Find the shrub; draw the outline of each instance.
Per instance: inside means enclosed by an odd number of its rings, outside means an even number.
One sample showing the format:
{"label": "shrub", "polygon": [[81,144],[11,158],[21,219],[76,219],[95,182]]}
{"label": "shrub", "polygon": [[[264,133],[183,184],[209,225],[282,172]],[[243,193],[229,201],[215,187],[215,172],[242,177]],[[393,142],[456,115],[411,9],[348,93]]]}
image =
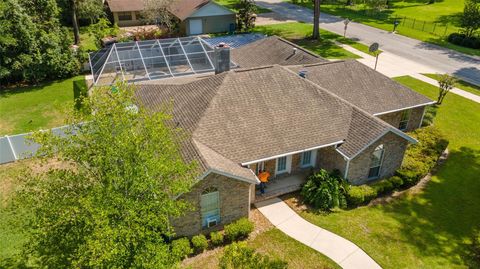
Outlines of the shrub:
{"label": "shrub", "polygon": [[451,43],[457,45],[471,48],[476,49],[480,49],[480,38],[476,37],[468,37],[464,34],[460,33],[453,33],[448,36],[447,40]]}
{"label": "shrub", "polygon": [[223,234],[219,232],[211,232],[210,234],[210,238],[212,243],[214,246],[218,246],[223,244],[224,238]]}
{"label": "shrub", "polygon": [[392,183],[390,184],[392,184],[394,189],[400,188],[404,183],[402,179],[403,178],[401,178],[397,176],[394,176],[388,179],[386,180]]}
{"label": "shrub", "polygon": [[394,187],[392,183],[386,179],[385,180],[381,180],[375,183],[370,185],[375,191],[378,194],[376,195],[381,195],[389,193],[392,191],[393,191]]}
{"label": "shrub", "polygon": [[345,195],[346,191],[346,183],[339,177],[334,176],[323,169],[309,176],[306,183],[302,188],[301,193],[304,198],[306,202],[318,209],[327,210],[336,207],[346,208],[346,201]]}
{"label": "shrub", "polygon": [[197,252],[203,252],[207,247],[208,249],[208,241],[206,237],[202,234],[198,235],[192,237],[191,241],[194,247]]}
{"label": "shrub", "polygon": [[374,188],[371,187],[367,185],[362,185],[360,186],[352,186],[348,189],[347,196],[347,200],[348,204],[350,207],[354,207],[367,203],[372,200],[377,196],[377,193]]}
{"label": "shrub", "polygon": [[174,240],[172,241],[171,246],[171,250],[172,254],[176,259],[181,260],[190,255],[194,252],[190,245],[188,238],[179,238],[181,239]]}
{"label": "shrub", "polygon": [[234,243],[226,247],[223,255],[220,260],[219,267],[223,269],[249,268],[276,269],[282,269],[287,268],[287,262],[279,259],[272,259],[267,256],[257,253],[251,248],[247,247],[243,241],[239,243]]}
{"label": "shrub", "polygon": [[417,144],[409,145],[401,168],[396,173],[404,182],[404,186],[408,187],[414,185],[431,170],[436,163],[439,157],[448,145],[448,142],[435,126],[429,126],[415,131],[411,135],[419,141]]}
{"label": "shrub", "polygon": [[254,224],[249,220],[245,218],[242,218],[230,224],[226,225],[224,229],[225,233],[225,236],[228,240],[233,241],[240,239],[244,239],[248,237],[248,236],[254,229]]}

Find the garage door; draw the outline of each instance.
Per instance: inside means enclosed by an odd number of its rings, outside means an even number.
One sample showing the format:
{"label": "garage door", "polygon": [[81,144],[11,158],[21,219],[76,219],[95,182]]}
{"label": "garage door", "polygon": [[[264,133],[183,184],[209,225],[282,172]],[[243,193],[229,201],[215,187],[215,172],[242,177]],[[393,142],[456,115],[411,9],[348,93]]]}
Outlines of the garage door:
{"label": "garage door", "polygon": [[189,19],[189,23],[190,35],[192,35],[203,34],[202,19],[191,19],[190,21]]}

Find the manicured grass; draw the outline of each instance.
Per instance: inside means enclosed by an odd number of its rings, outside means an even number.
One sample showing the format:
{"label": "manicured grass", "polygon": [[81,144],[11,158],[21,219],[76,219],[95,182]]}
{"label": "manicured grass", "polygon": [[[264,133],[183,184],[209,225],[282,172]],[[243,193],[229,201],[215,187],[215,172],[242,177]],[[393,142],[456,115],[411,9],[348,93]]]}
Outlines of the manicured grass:
{"label": "manicured grass", "polygon": [[65,118],[64,110],[72,107],[73,103],[73,81],[78,80],[84,80],[83,76],[78,76],[72,78],[43,83],[37,86],[21,87],[6,89],[0,91],[0,135],[7,135],[23,133],[33,131],[42,128],[50,128],[63,125]]}
{"label": "manicured grass", "polygon": [[[254,32],[261,32],[268,35],[275,35],[280,36],[293,42],[325,58],[333,59],[360,58],[360,57],[342,48],[334,43],[334,41],[342,41],[347,42],[343,37],[321,29],[321,40],[312,40],[308,38],[312,35],[312,24],[302,23],[281,23],[283,24],[278,24],[259,26],[255,27]],[[362,45],[356,45],[360,47]]]}
{"label": "manicured grass", "polygon": [[[238,12],[238,5],[239,1],[237,0],[214,0],[221,5],[226,7],[235,12]],[[270,9],[265,8],[258,6],[257,7],[257,14],[272,12]]]}
{"label": "manicured grass", "polygon": [[[450,141],[450,157],[421,193],[410,195],[391,204],[360,208],[325,215],[312,212],[302,212],[301,215],[309,221],[351,240],[362,248],[384,268],[468,268],[468,244],[474,229],[480,225],[480,176],[480,104],[474,102],[454,94],[449,94],[439,108],[434,124],[440,128]],[[398,77],[397,81],[435,100],[438,93],[438,88],[410,77]]]}
{"label": "manicured grass", "polygon": [[[473,94],[480,95],[480,87],[469,83],[462,80],[458,80],[455,86],[456,87],[465,91],[469,92]],[[433,79],[438,80],[440,76],[440,74],[422,74]]]}
{"label": "manicured grass", "polygon": [[[296,269],[311,268],[319,269],[334,268],[341,268],[328,258],[309,247],[289,237],[279,230],[274,228],[257,235],[254,240],[248,241],[248,245],[254,248],[260,253],[262,253],[274,258],[279,258],[288,262],[288,268]],[[209,255],[205,255],[204,257],[195,259],[194,262],[187,264],[185,268],[217,268],[219,260],[223,254],[223,249]]]}
{"label": "manicured grass", "polygon": [[[322,4],[321,7],[322,12],[332,14],[374,27],[389,31],[393,31],[393,22],[396,18],[401,20],[405,17],[409,18],[396,27],[397,33],[403,35],[423,41],[429,42],[468,54],[475,55],[480,55],[480,50],[467,48],[448,43],[444,40],[444,35],[459,31],[459,16],[463,12],[464,0],[442,0],[430,5],[427,1],[391,1],[391,8],[376,13],[366,12],[364,5],[360,4],[353,7],[347,7],[343,4]],[[312,8],[312,1],[296,1],[298,5]],[[289,3],[294,1],[287,0]]]}

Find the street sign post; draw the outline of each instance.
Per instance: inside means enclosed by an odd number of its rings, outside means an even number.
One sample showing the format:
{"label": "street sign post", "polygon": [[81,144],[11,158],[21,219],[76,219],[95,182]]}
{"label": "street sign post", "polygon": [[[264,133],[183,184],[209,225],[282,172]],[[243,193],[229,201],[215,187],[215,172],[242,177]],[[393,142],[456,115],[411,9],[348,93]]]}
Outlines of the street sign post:
{"label": "street sign post", "polygon": [[350,21],[348,18],[344,20],[344,38],[346,37],[346,33],[347,31],[348,25],[350,22]]}
{"label": "street sign post", "polygon": [[374,53],[376,57],[374,70],[376,70],[378,62],[379,52],[378,54],[379,44],[375,42],[371,46],[370,44],[369,51],[369,52]]}

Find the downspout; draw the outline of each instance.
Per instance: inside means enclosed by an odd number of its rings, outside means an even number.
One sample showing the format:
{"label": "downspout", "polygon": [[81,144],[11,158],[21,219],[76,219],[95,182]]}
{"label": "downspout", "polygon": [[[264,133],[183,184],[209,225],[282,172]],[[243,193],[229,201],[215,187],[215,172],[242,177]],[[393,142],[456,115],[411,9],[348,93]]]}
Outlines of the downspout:
{"label": "downspout", "polygon": [[344,176],[345,180],[349,181],[348,180],[348,175],[349,169],[350,159],[346,159],[346,166]]}

